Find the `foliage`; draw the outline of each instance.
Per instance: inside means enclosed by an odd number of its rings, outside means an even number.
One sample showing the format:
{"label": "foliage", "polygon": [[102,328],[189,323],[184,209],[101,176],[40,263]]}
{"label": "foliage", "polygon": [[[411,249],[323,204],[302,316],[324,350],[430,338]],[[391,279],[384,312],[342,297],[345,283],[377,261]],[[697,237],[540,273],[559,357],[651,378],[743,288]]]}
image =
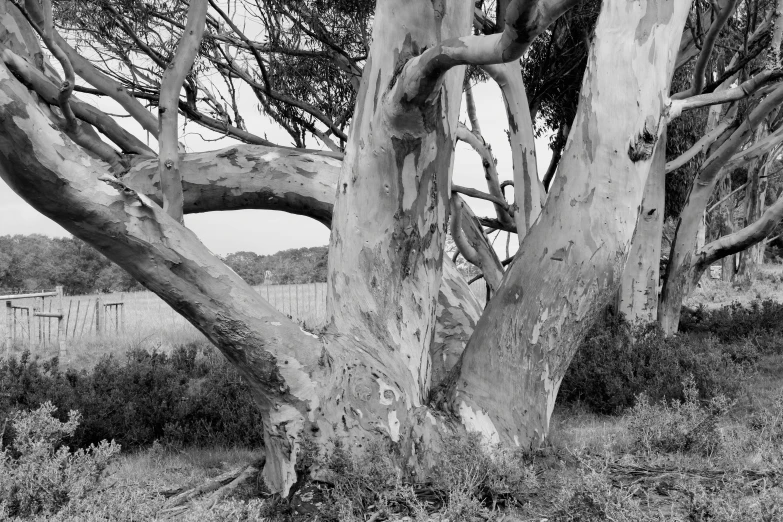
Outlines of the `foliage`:
{"label": "foliage", "polygon": [[71,500],[83,497],[96,485],[101,473],[120,450],[119,446],[113,442],[101,441],[97,446],[92,445],[86,450],[80,449],[72,452],[61,442],[73,436],[81,419],[78,412],[70,411],[66,423],[54,418],[55,407],[49,401],[35,410],[27,412],[15,412],[10,416],[13,435],[10,447],[0,447],[0,515],[13,516],[25,516],[54,513]]}
{"label": "foliage", "polygon": [[252,285],[259,285],[265,283],[265,274],[268,270],[272,275],[270,283],[279,284],[296,284],[326,281],[328,246],[319,247],[292,249],[281,251],[271,255],[258,255],[252,252],[237,252],[227,256],[222,260],[247,282]]}
{"label": "foliage", "polygon": [[35,234],[31,235],[0,236],[0,289],[31,291],[35,290],[52,289],[56,286],[63,286],[66,293],[72,295],[92,293],[98,291],[127,291],[142,288],[126,272],[112,263],[90,246],[77,238],[50,238],[44,235]]}
{"label": "foliage", "polygon": [[706,455],[712,455],[722,447],[722,438],[717,422],[728,413],[731,403],[724,395],[717,395],[705,404],[701,403],[694,379],[690,376],[682,384],[685,398],[683,402],[675,401],[652,404],[647,396],[640,393],[634,406],[627,414],[628,427],[635,449],[649,453],[658,451],[665,452],[691,452]]}
{"label": "foliage", "polygon": [[748,343],[763,353],[783,353],[783,304],[769,299],[761,301],[753,301],[748,306],[744,306],[737,302],[719,309],[709,310],[702,305],[694,310],[683,309],[680,322],[680,331],[697,338],[702,338],[708,335],[712,336],[724,343]]}
{"label": "foliage", "polygon": [[[12,291],[52,290],[55,286],[62,286],[68,295],[81,295],[102,292],[123,292],[143,289],[125,270],[111,262],[89,245],[76,238],[50,238],[42,234],[0,236],[0,288]],[[326,281],[328,247],[290,249],[270,255],[258,255],[252,252],[236,252],[225,257],[224,261],[251,285],[263,284],[266,271],[271,271],[274,284],[286,284],[320,282]]]}
{"label": "foliage", "polygon": [[105,439],[114,439],[127,448],[150,445],[156,440],[175,445],[228,445],[256,446],[262,443],[261,418],[247,387],[234,369],[220,359],[200,356],[195,345],[176,348],[170,357],[162,353],[139,350],[129,353],[124,365],[113,357],[103,357],[91,371],[61,371],[56,360],[42,363],[25,353],[18,361],[14,359],[0,361],[0,393],[4,399],[0,404],[0,419],[7,418],[14,409],[31,410],[49,400],[62,411],[72,409],[81,411],[81,423],[71,440],[75,447],[85,447]]}
{"label": "foliage", "polygon": [[731,342],[723,342],[710,336],[682,335],[666,338],[656,324],[633,328],[620,316],[609,309],[586,336],[567,371],[560,388],[558,404],[582,403],[591,411],[605,414],[621,412],[634,404],[636,395],[644,393],[653,404],[668,399],[681,401],[686,399],[680,383],[691,374],[701,397],[710,398],[722,393],[734,398],[741,390],[744,377],[758,358],[758,350],[754,344],[735,339]]}

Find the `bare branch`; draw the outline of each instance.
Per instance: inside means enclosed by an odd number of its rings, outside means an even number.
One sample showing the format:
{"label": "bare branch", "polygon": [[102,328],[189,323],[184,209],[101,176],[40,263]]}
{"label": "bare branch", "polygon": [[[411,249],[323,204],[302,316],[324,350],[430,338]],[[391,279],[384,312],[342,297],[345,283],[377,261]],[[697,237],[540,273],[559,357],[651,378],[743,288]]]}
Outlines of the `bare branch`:
{"label": "bare branch", "polygon": [[512,212],[509,211],[509,206],[506,202],[501,189],[494,156],[489,145],[479,136],[472,132],[463,124],[459,124],[457,131],[457,139],[468,144],[478,153],[481,158],[489,193],[494,199],[490,200],[495,202],[495,208],[498,219],[506,224],[513,223]]}
{"label": "bare branch", "polygon": [[[183,155],[180,163],[184,200],[183,210],[185,214],[224,210],[257,209],[277,210],[310,217],[330,227],[336,188],[342,161],[329,153],[252,145],[240,145],[216,151]],[[122,181],[139,192],[147,195],[157,203],[161,203],[158,191],[159,179],[156,160],[135,161]]]}
{"label": "bare branch", "polygon": [[471,210],[458,194],[453,194],[451,198],[451,233],[459,251],[465,259],[479,268],[483,273],[492,292],[496,291],[502,281],[503,269],[497,256],[488,241]]}
{"label": "bare branch", "polygon": [[465,91],[466,101],[466,107],[469,120],[471,123],[471,127],[470,131],[474,134],[478,136],[482,136],[479,120],[478,120],[475,102],[472,91],[472,87],[468,86]]}
{"label": "bare branch", "polygon": [[535,38],[544,31],[567,10],[583,0],[512,0],[507,8],[506,23],[503,33],[478,36],[468,36],[451,39],[434,46],[407,63],[398,81],[399,89],[399,99],[415,104],[421,104],[428,100],[437,89],[445,72],[458,65],[487,65],[513,61],[521,57]]}
{"label": "bare branch", "polygon": [[452,193],[460,193],[467,196],[492,202],[513,216],[513,211],[504,200],[490,194],[485,193],[475,189],[456,185],[452,185]]}
{"label": "bare branch", "polygon": [[[716,41],[720,32],[727,22],[734,11],[739,0],[724,0],[720,6],[720,10],[711,25],[703,41],[701,51],[695,67],[691,87],[687,90],[676,94],[671,98],[676,100],[690,97],[701,93],[704,87],[706,69]],[[716,4],[713,5],[715,10]]]}
{"label": "bare branch", "polygon": [[182,86],[196,58],[204,32],[208,4],[207,0],[191,0],[188,10],[187,23],[172,59],[165,70],[160,91],[159,110],[159,171],[164,211],[178,221],[182,221],[183,194],[179,166],[178,133],[177,127],[179,98]]}
{"label": "bare branch", "polygon": [[725,257],[742,251],[764,239],[774,230],[783,217],[783,195],[777,201],[766,210],[759,220],[741,230],[720,238],[704,246],[697,255],[697,265],[702,270],[716,261]]}
{"label": "bare branch", "polygon": [[[149,156],[155,156],[154,151],[115,122],[111,117],[94,107],[75,98],[71,98],[69,103],[76,117],[89,123],[94,126],[121,148],[123,152]],[[38,93],[48,103],[56,105],[58,101],[59,89],[41,72],[25,60],[8,49],[2,52],[4,62],[19,79]]]}
{"label": "bare branch", "polygon": [[736,87],[706,94],[697,95],[686,98],[674,99],[671,104],[668,116],[668,121],[672,121],[680,116],[682,112],[712,105],[717,105],[740,100],[748,97],[757,92],[761,89],[783,78],[783,70],[777,69],[775,70],[764,70]]}
{"label": "bare branch", "polygon": [[684,165],[699,154],[705,150],[718,140],[718,138],[731,128],[735,123],[733,119],[727,119],[702,137],[689,149],[678,157],[666,164],[665,171],[667,174],[676,170]]}

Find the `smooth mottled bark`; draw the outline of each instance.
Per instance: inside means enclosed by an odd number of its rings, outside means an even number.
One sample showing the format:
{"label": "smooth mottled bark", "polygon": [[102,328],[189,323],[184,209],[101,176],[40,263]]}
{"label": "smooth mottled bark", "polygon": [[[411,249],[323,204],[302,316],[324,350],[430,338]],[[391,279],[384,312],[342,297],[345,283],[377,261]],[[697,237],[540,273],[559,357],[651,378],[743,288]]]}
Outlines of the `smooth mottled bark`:
{"label": "smooth mottled bark", "polygon": [[578,345],[596,314],[616,293],[628,253],[653,153],[667,108],[666,93],[690,2],[605,0],[596,27],[578,112],[554,183],[541,216],[528,233],[496,296],[490,301],[464,353],[451,387],[450,408],[470,430],[480,432],[487,440],[509,442],[526,447],[540,443],[549,431],[549,420],[562,377]]}
{"label": "smooth mottled bark", "polygon": [[661,243],[665,198],[665,182],[666,132],[664,131],[656,146],[649,175],[645,187],[644,193],[630,252],[624,269],[618,294],[617,310],[631,323],[649,323],[657,320],[658,293],[660,274]]}
{"label": "smooth mottled bark", "polygon": [[546,196],[542,183],[538,175],[533,127],[519,60],[507,63],[486,66],[483,68],[497,83],[503,95],[509,129],[509,143],[511,147],[514,178],[515,211],[514,218],[520,244],[525,235],[539,215]]}

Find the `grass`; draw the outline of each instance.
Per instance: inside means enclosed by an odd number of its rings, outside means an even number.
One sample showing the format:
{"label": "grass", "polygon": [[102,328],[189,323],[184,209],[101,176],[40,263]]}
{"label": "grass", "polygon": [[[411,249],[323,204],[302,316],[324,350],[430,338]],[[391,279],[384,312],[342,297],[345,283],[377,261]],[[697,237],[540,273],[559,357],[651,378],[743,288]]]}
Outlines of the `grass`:
{"label": "grass", "polygon": [[[67,326],[67,356],[62,363],[67,366],[79,369],[92,366],[100,355],[109,353],[121,356],[135,349],[157,350],[168,353],[176,346],[197,342],[206,342],[205,337],[195,328],[152,292],[145,291],[132,293],[73,296],[63,298],[63,308]],[[302,324],[305,328],[316,329],[324,324],[326,319],[325,305],[326,283],[292,285],[262,285],[255,288],[260,294],[281,312]],[[40,329],[37,323],[33,323],[33,345],[30,352],[43,358],[58,356],[56,320],[43,321]],[[105,326],[102,334],[96,333],[95,324],[96,300],[99,296],[103,303],[124,302],[124,314],[118,318],[119,313],[110,308],[102,319]],[[30,348],[26,318],[21,311],[19,317],[17,331],[18,338],[11,348],[10,355],[17,357],[26,349]],[[0,354],[7,354],[7,325],[4,317],[0,324]],[[14,300],[14,306],[27,307],[41,307],[40,299]],[[46,299],[44,306],[45,311],[56,311],[57,305],[53,299]]]}
{"label": "grass", "polygon": [[[437,486],[447,493],[435,511],[418,502],[410,487],[391,476],[385,481],[389,488],[375,504],[356,510],[358,500],[350,495],[354,484],[383,484],[383,448],[368,461],[338,464],[347,473],[324,514],[296,516],[274,504],[257,481],[214,506],[201,506],[185,520],[368,520],[372,513],[387,512],[373,520],[446,521],[498,520],[504,522],[542,520],[556,522],[606,520],[641,521],[664,520],[688,521],[783,520],[783,349],[760,355],[753,374],[726,414],[710,417],[715,423],[709,428],[720,443],[707,451],[671,450],[664,444],[641,449],[637,442],[640,423],[651,431],[673,417],[672,409],[627,410],[623,415],[596,415],[577,404],[556,407],[552,420],[551,436],[542,449],[532,453],[486,457],[467,439],[451,443],[450,484]],[[184,448],[155,444],[150,448],[121,455],[108,469],[95,493],[86,501],[72,505],[52,520],[153,520],[165,501],[164,492],[179,487],[190,487],[258,458],[260,453],[242,448]],[[760,277],[747,288],[707,279],[687,303],[690,307],[702,302],[711,308],[735,302],[746,303],[760,298],[780,301],[783,294],[783,267],[763,267]],[[164,309],[147,296],[128,296],[128,325],[131,309],[141,310],[134,336],[155,335],[154,342],[165,349],[168,343],[181,343],[189,325],[166,321]],[[319,302],[300,288],[288,302],[289,288],[272,288],[268,298],[286,313],[302,319],[309,309],[302,302]],[[125,349],[120,340],[106,348],[106,338],[98,339],[84,351],[83,365],[97,353]],[[486,469],[482,485],[461,483],[460,470]],[[524,479],[508,486],[509,469],[521,470]],[[395,512],[403,503],[421,507],[422,511]]]}

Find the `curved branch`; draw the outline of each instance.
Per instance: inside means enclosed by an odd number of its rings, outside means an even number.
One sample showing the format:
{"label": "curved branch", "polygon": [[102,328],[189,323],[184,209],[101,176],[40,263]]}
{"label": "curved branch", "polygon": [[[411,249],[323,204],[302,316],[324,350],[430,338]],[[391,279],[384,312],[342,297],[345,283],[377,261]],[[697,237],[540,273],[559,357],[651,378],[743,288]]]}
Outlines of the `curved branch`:
{"label": "curved branch", "polygon": [[451,233],[459,251],[467,261],[478,267],[482,272],[493,294],[498,289],[503,277],[503,268],[494,250],[490,245],[475,217],[469,207],[458,194],[453,194],[450,201],[451,213]]}
{"label": "curved branch", "polygon": [[512,0],[507,8],[506,23],[503,32],[499,34],[476,36],[466,36],[445,41],[429,49],[406,64],[398,81],[400,92],[397,98],[416,105],[426,102],[438,89],[443,75],[451,68],[461,65],[485,65],[509,62],[519,59],[537,36],[543,32],[558,18],[569,9],[584,0]]}
{"label": "curved branch", "polygon": [[456,185],[452,185],[452,193],[460,193],[470,197],[472,197],[489,201],[506,211],[512,211],[505,201],[495,196],[467,187]]}
{"label": "curved branch", "polygon": [[[183,155],[180,163],[184,200],[183,210],[185,214],[225,210],[254,209],[277,210],[310,217],[330,227],[337,182],[342,161],[327,154],[274,147],[251,145],[241,145],[216,151]],[[136,161],[121,181],[159,203],[159,177],[156,160]]]}
{"label": "curved branch", "polygon": [[485,66],[481,68],[494,79],[502,91],[509,129],[509,141],[512,153],[513,175],[515,183],[514,204],[516,227],[520,244],[527,232],[540,214],[546,195],[543,185],[538,176],[535,142],[531,115],[525,89],[520,62],[516,60],[509,63]]}

